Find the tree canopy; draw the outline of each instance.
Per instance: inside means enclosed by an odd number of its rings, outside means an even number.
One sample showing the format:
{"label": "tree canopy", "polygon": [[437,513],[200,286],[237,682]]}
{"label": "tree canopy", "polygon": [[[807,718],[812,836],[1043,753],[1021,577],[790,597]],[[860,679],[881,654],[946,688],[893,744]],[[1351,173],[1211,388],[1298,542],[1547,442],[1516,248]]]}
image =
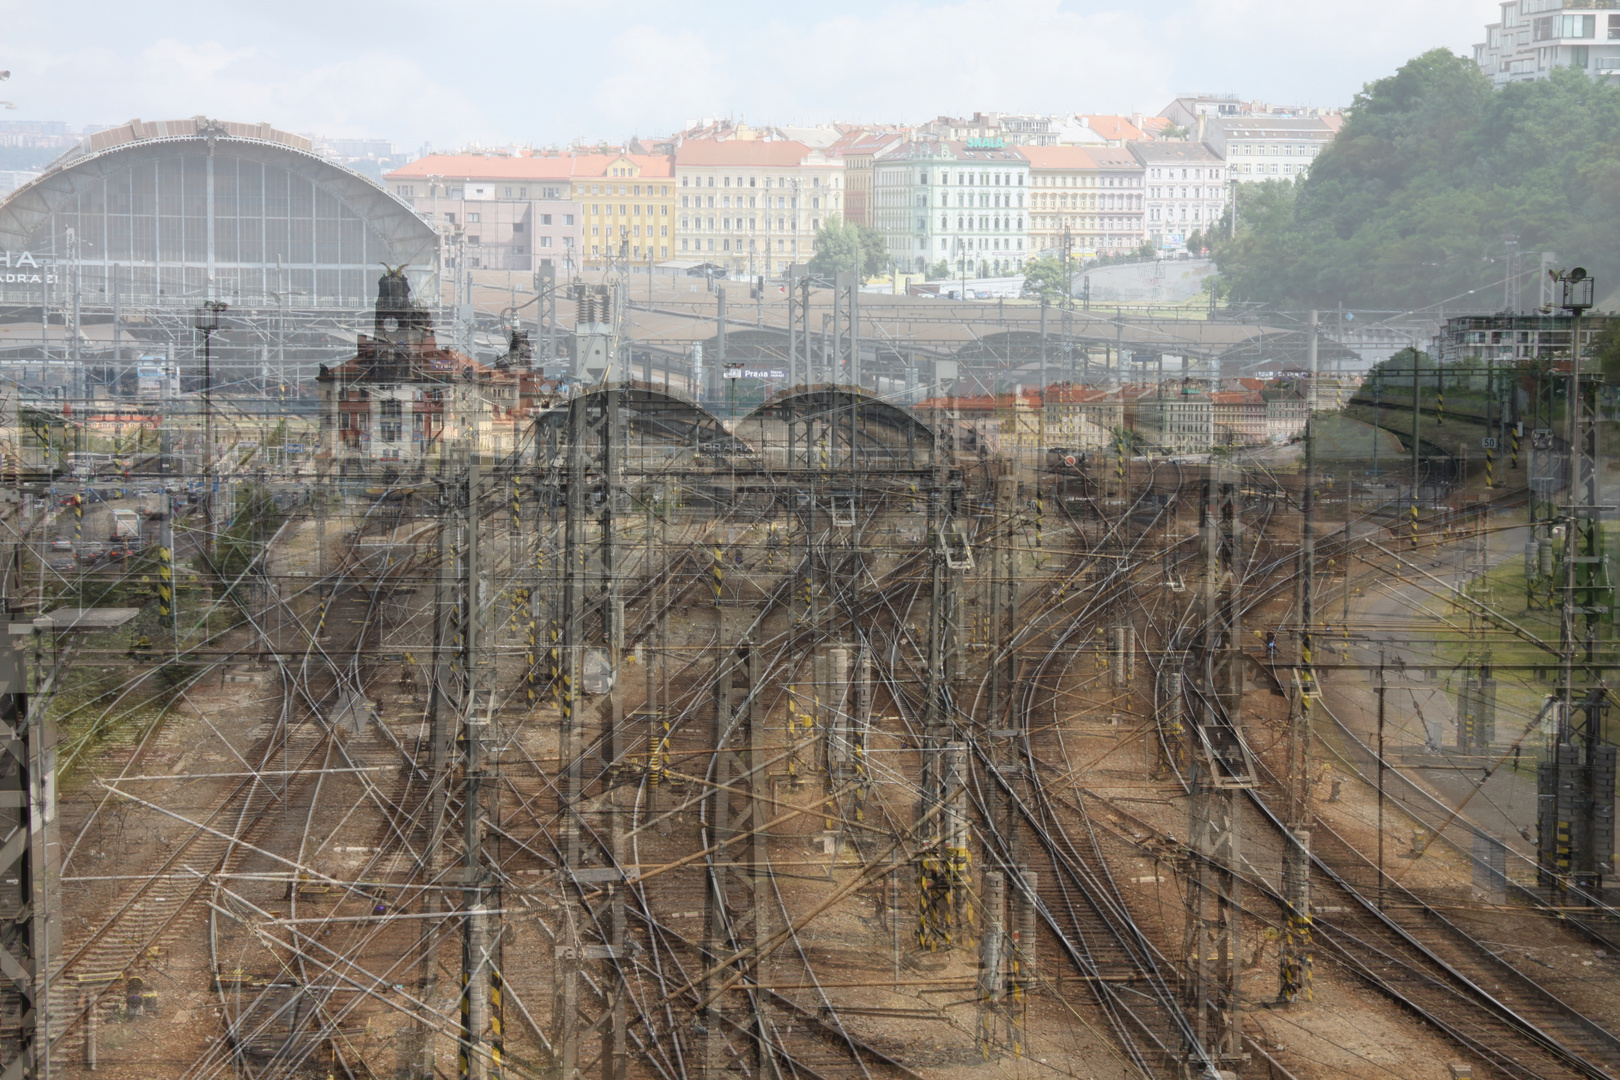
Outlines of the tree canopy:
{"label": "tree canopy", "polygon": [[1072,276],[1072,271],[1067,275],[1062,260],[1055,258],[1041,258],[1026,262],[1023,269],[1024,279],[1021,295],[1026,298],[1041,298],[1054,303],[1060,301],[1065,296],[1067,283],[1065,278]]}
{"label": "tree canopy", "polygon": [[812,274],[830,278],[837,272],[856,270],[859,258],[859,271],[863,277],[871,277],[887,272],[890,266],[886,240],[876,230],[844,221],[836,215],[828,218],[815,234],[815,253],[807,266]]}
{"label": "tree canopy", "polygon": [[[1207,237],[1232,299],[1297,308],[1335,305],[1407,311],[1451,301],[1485,311],[1501,308],[1506,270],[1505,239],[1516,237],[1528,268],[1539,266],[1538,252],[1554,251],[1564,265],[1584,265],[1598,275],[1600,293],[1620,284],[1620,88],[1593,81],[1577,69],[1557,68],[1550,79],[1493,87],[1474,62],[1439,48],[1421,55],[1358,94],[1336,139],[1322,151],[1305,178],[1235,184],[1236,230],[1229,217]],[[1521,287],[1534,296],[1535,275],[1527,271]]]}

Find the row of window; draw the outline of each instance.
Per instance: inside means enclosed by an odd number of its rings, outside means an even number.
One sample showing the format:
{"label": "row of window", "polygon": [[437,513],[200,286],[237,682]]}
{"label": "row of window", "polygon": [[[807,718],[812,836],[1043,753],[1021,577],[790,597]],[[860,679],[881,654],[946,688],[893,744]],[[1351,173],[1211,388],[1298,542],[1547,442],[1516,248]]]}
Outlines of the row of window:
{"label": "row of window", "polygon": [[[762,178],[737,176],[735,187],[763,187],[768,189],[774,186],[783,189],[802,187],[801,181],[784,177],[766,177]],[[705,187],[705,177],[681,176],[681,187]],[[720,187],[728,188],[733,186],[732,176],[722,176]],[[811,177],[810,187],[819,188],[823,186],[821,176]],[[716,187],[716,176],[707,176],[707,187]]]}
{"label": "row of window", "polygon": [[[742,238],[737,239],[733,248],[731,238],[721,238],[718,242],[720,246],[716,247],[717,242],[715,238],[706,239],[707,248],[703,238],[693,239],[687,238],[681,241],[681,251],[718,251],[728,252],[735,251],[740,252],[745,251]],[[747,242],[747,251],[769,250],[769,240],[765,241],[766,246],[763,250],[758,247],[755,239],[750,238]],[[788,241],[777,239],[775,250],[780,253],[790,250],[787,246]],[[795,238],[791,243],[792,252],[798,252],[798,242]],[[814,245],[812,241],[809,246],[813,251]]]}
{"label": "row of window", "polygon": [[[618,226],[619,231],[618,235],[622,237],[631,236],[640,237],[642,233],[640,225],[622,225]],[[589,228],[592,236],[603,235],[600,231],[603,227],[594,224]],[[660,226],[660,235],[668,236],[669,225]],[[605,227],[607,236],[614,235],[614,226],[610,224]],[[653,226],[648,224],[646,234],[649,238],[653,236]]]}
{"label": "row of window", "polygon": [[[1009,251],[1016,250],[1022,252],[1024,245],[1023,238],[1014,239],[1008,238],[948,238],[942,237],[939,241],[940,251],[974,250]],[[927,248],[927,239],[919,239],[918,245],[922,250]]]}
{"label": "row of window", "polygon": [[[976,217],[959,215],[956,219],[956,228],[960,231],[970,229],[1001,231],[1015,229],[1022,232],[1025,220],[1021,217],[1016,218],[1016,227],[1013,218],[982,216]],[[940,219],[940,230],[949,230],[949,218],[943,214]],[[919,217],[917,225],[919,231],[926,231],[926,221]]]}
{"label": "row of window", "polygon": [[[643,212],[641,204],[592,204],[590,210],[592,216],[604,216],[602,206],[607,205],[606,216],[641,216]],[[654,216],[655,210],[655,205],[646,205],[646,216]],[[669,216],[669,205],[662,205],[657,208],[661,211],[663,216]]]}
{"label": "row of window", "polygon": [[1229,149],[1229,157],[1250,156],[1277,156],[1314,158],[1320,152],[1321,146],[1310,144],[1233,144]]}
{"label": "row of window", "polygon": [[[1012,194],[986,193],[977,193],[976,202],[973,193],[957,193],[956,207],[976,206],[981,208],[1002,207],[1013,207],[1013,198]],[[917,194],[917,203],[918,207],[928,207],[928,198],[926,194]],[[946,193],[940,197],[939,206],[950,207],[950,194]],[[1024,205],[1024,196],[1020,193],[1017,197],[1017,206],[1021,209]]]}
{"label": "row of window", "polygon": [[[622,244],[619,249],[620,256],[628,255],[632,258],[637,259],[646,258],[650,259],[654,257],[654,250],[651,245],[647,246],[644,254],[642,246],[632,246]],[[591,257],[601,257],[603,253],[601,245],[591,245],[590,252]],[[658,258],[669,258],[669,247],[665,245],[659,248]],[[610,257],[615,253],[612,245],[607,245],[607,253]]]}
{"label": "row of window", "polygon": [[[1128,177],[1097,175],[1065,175],[1037,174],[1032,177],[1032,186],[1041,187],[1126,187],[1141,186],[1140,177]],[[1159,170],[1149,170],[1157,174]]]}
{"label": "row of window", "polygon": [[[775,196],[774,209],[797,209],[799,204],[798,196]],[[681,207],[684,209],[705,207],[704,196],[683,196],[681,198]],[[729,209],[733,207],[732,196],[719,196],[721,208]],[[752,209],[757,208],[758,196],[748,196],[746,207]],[[810,203],[813,209],[821,209],[821,197],[812,197]],[[707,199],[707,208],[716,208],[716,196],[710,195]],[[773,208],[772,196],[765,196],[763,206],[767,209]],[[739,209],[744,208],[743,197],[739,195],[734,206]]]}
{"label": "row of window", "polygon": [[[744,229],[744,217],[723,217],[718,219],[710,216],[707,220],[707,231],[716,231],[716,221],[720,222],[719,228],[728,231]],[[775,231],[798,231],[798,219],[780,216],[775,219]],[[680,220],[681,230],[700,229],[704,228],[704,219],[700,217],[689,218],[684,215]],[[746,220],[746,231],[757,231],[759,218],[749,216]],[[809,225],[812,230],[819,228],[819,218],[812,218]],[[764,231],[771,231],[771,218],[764,217]]]}
{"label": "row of window", "polygon": [[1153,199],[1163,198],[1168,199],[1200,199],[1219,200],[1224,198],[1223,188],[1190,188],[1183,187],[1178,189],[1174,188],[1150,188],[1148,198]]}
{"label": "row of window", "polygon": [[[975,184],[979,186],[1024,186],[1025,173],[1013,173],[991,172],[975,173],[957,172],[956,186],[965,186]],[[951,185],[949,169],[940,171],[938,183],[942,185]],[[919,173],[919,183],[924,186],[930,185],[930,173],[926,170]]]}
{"label": "row of window", "polygon": [[[615,185],[606,185],[590,184],[588,192],[585,185],[581,183],[578,187],[578,195],[611,195],[642,197],[645,191],[645,196],[650,197],[654,195],[654,185]],[[657,194],[661,196],[669,196],[669,185],[659,185]]]}
{"label": "row of window", "polygon": [[[1147,178],[1151,180],[1174,180],[1178,179],[1175,168],[1152,167],[1147,170]],[[1196,167],[1189,169],[1184,167],[1180,169],[1180,180],[1184,181],[1190,179],[1196,181],[1203,179],[1202,173],[1206,170]],[[1217,181],[1221,178],[1219,168],[1208,168],[1208,179]]]}
{"label": "row of window", "polygon": [[[423,185],[423,197],[432,197],[441,196],[454,199],[464,199],[465,186],[443,186],[435,184]],[[503,186],[501,197],[508,199],[528,199],[530,190],[529,186]],[[559,187],[535,187],[535,197],[542,199],[558,199],[563,197],[563,189]],[[415,198],[417,194],[417,184],[398,184],[395,189],[397,194],[406,198]],[[485,192],[485,187],[476,187],[474,192],[481,195]]]}
{"label": "row of window", "polygon": [[1034,227],[1038,229],[1053,229],[1067,226],[1089,229],[1105,228],[1109,229],[1138,227],[1139,221],[1133,218],[1085,218],[1078,222],[1064,222],[1063,218],[1053,217],[1033,218]]}

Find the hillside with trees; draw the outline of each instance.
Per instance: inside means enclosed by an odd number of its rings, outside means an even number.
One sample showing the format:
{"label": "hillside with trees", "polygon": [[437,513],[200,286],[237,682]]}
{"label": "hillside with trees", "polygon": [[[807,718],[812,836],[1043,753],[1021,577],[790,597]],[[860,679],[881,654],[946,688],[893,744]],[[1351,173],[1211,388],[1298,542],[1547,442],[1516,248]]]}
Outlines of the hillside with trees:
{"label": "hillside with trees", "polygon": [[[1229,299],[1295,309],[1343,305],[1364,309],[1413,310],[1443,303],[1495,311],[1502,303],[1507,238],[1515,236],[1532,272],[1540,251],[1553,251],[1564,265],[1584,265],[1598,276],[1600,297],[1612,294],[1620,282],[1620,90],[1591,80],[1584,72],[1560,67],[1546,80],[1495,88],[1473,62],[1439,48],[1422,55],[1358,93],[1341,132],[1303,179],[1238,183],[1235,195],[1236,229],[1229,217],[1208,237]],[[1527,272],[1522,285],[1533,298],[1534,276]]]}

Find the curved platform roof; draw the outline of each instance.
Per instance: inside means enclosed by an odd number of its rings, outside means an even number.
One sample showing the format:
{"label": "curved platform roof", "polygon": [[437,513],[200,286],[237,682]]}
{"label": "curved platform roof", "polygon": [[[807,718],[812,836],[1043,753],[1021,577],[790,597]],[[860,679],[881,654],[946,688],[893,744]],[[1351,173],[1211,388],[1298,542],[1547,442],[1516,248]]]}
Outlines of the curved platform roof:
{"label": "curved platform roof", "polygon": [[[353,296],[356,282],[324,284],[314,276],[334,269],[373,275],[379,263],[404,264],[431,272],[436,265],[438,239],[433,227],[402,200],[368,178],[318,156],[307,139],[260,124],[240,124],[195,117],[186,121],[131,122],[90,136],[56,160],[46,172],[0,201],[0,249],[70,257],[62,238],[65,228],[77,222],[78,261],[88,269],[120,264],[138,276],[144,267],[153,275],[152,295],[174,296],[196,292],[196,274],[253,277],[255,291],[277,288],[263,276],[284,268],[312,275],[304,294]],[[125,287],[136,296],[143,291],[138,277]],[[274,232],[284,221],[293,223],[280,236]]]}

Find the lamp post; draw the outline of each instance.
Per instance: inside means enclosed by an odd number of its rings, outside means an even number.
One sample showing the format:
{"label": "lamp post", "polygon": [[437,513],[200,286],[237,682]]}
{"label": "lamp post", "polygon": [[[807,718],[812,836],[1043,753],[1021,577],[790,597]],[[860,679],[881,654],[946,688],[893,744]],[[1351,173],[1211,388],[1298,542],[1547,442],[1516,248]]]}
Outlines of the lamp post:
{"label": "lamp post", "polygon": [[204,442],[202,463],[206,525],[205,542],[210,558],[214,550],[214,517],[213,464],[214,450],[212,432],[211,386],[211,338],[220,328],[220,314],[227,309],[228,304],[217,300],[209,300],[198,310],[195,323],[196,329],[203,333],[205,346],[203,401],[204,423]]}

